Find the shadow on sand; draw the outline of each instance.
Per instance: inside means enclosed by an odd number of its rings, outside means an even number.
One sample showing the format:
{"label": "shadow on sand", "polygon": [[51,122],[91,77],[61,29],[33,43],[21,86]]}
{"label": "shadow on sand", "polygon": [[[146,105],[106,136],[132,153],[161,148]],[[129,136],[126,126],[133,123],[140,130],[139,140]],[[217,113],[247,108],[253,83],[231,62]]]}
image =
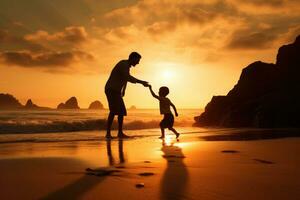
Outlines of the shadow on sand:
{"label": "shadow on sand", "polygon": [[[111,141],[107,139],[106,143],[107,155],[109,166],[109,167],[104,167],[95,169],[91,169],[87,170],[88,172],[86,173],[81,177],[75,181],[53,192],[42,198],[40,199],[46,200],[69,199],[79,199],[87,192],[104,180],[110,175],[113,175],[114,172],[118,172],[120,170],[114,170],[110,168],[111,167],[115,166],[115,162],[112,154],[111,145]],[[119,163],[117,164],[121,164],[125,163],[125,159],[123,151],[123,140],[118,140]]]}
{"label": "shadow on sand", "polygon": [[183,160],[185,157],[180,147],[176,146],[172,143],[169,146],[163,139],[162,147],[161,149],[164,154],[163,157],[167,162],[167,167],[165,171],[164,172],[161,183],[160,194],[160,199],[169,200],[175,200],[186,199],[185,195],[186,187],[187,189],[188,176],[188,172],[184,163]]}

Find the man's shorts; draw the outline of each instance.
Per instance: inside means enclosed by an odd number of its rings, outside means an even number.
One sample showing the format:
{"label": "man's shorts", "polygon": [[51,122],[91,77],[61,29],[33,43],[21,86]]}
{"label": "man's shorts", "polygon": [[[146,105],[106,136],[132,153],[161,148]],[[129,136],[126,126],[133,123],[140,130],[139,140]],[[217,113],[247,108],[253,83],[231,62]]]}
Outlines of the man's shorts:
{"label": "man's shorts", "polygon": [[115,115],[121,115],[126,116],[127,114],[126,108],[122,97],[120,92],[114,91],[115,90],[106,89],[105,92],[108,101],[110,113],[114,114]]}
{"label": "man's shorts", "polygon": [[160,123],[160,127],[163,128],[172,128],[174,123],[174,117],[172,113],[166,113],[168,114],[164,114],[164,118],[163,119]]}

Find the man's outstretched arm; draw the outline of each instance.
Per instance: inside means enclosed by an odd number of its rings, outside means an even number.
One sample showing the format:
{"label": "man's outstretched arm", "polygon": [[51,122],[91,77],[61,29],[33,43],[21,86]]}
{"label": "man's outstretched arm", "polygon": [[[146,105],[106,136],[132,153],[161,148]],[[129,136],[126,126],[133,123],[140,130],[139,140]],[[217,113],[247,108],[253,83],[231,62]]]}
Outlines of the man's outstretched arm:
{"label": "man's outstretched arm", "polygon": [[119,68],[121,77],[123,77],[129,82],[134,83],[138,83],[144,85],[145,87],[148,86],[148,82],[146,81],[140,80],[130,75],[129,69],[125,67],[121,67]]}
{"label": "man's outstretched arm", "polygon": [[144,85],[145,87],[148,86],[148,82],[146,81],[140,80],[134,77],[129,74],[127,80],[128,81],[132,83],[138,83]]}

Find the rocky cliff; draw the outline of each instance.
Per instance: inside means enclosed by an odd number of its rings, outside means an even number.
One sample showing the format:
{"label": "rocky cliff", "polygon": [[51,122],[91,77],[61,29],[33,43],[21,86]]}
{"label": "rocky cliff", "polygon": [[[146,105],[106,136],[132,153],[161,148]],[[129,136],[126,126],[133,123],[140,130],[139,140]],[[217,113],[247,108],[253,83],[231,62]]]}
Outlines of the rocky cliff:
{"label": "rocky cliff", "polygon": [[199,116],[195,117],[196,125],[203,126],[245,127],[300,127],[300,40],[300,36],[298,36],[294,43],[282,46],[279,50],[277,56],[276,64],[266,63],[259,61],[253,63],[243,69],[239,81],[226,96],[214,96],[205,108],[205,112]]}

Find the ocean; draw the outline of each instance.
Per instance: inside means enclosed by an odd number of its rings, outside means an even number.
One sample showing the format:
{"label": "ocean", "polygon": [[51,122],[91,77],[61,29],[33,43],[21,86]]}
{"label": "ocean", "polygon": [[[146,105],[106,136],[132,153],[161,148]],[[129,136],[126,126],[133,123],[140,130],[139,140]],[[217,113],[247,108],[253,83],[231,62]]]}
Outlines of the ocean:
{"label": "ocean", "polygon": [[[109,110],[94,110],[83,109],[79,110],[41,110],[43,111],[32,110],[0,111],[0,143],[25,142],[39,142],[72,141],[81,141],[100,140],[104,139],[105,134],[106,118]],[[136,109],[134,110],[128,110],[128,116],[125,117],[124,122],[124,132],[129,135],[135,137],[142,137],[160,134],[159,123],[162,117],[157,109]],[[203,111],[199,109],[178,109],[179,117],[175,118],[175,123],[174,127],[181,132],[185,132],[206,131],[203,128],[193,127],[194,117],[199,115]],[[112,129],[116,129],[117,125],[116,118]],[[116,135],[115,130],[112,135]]]}

